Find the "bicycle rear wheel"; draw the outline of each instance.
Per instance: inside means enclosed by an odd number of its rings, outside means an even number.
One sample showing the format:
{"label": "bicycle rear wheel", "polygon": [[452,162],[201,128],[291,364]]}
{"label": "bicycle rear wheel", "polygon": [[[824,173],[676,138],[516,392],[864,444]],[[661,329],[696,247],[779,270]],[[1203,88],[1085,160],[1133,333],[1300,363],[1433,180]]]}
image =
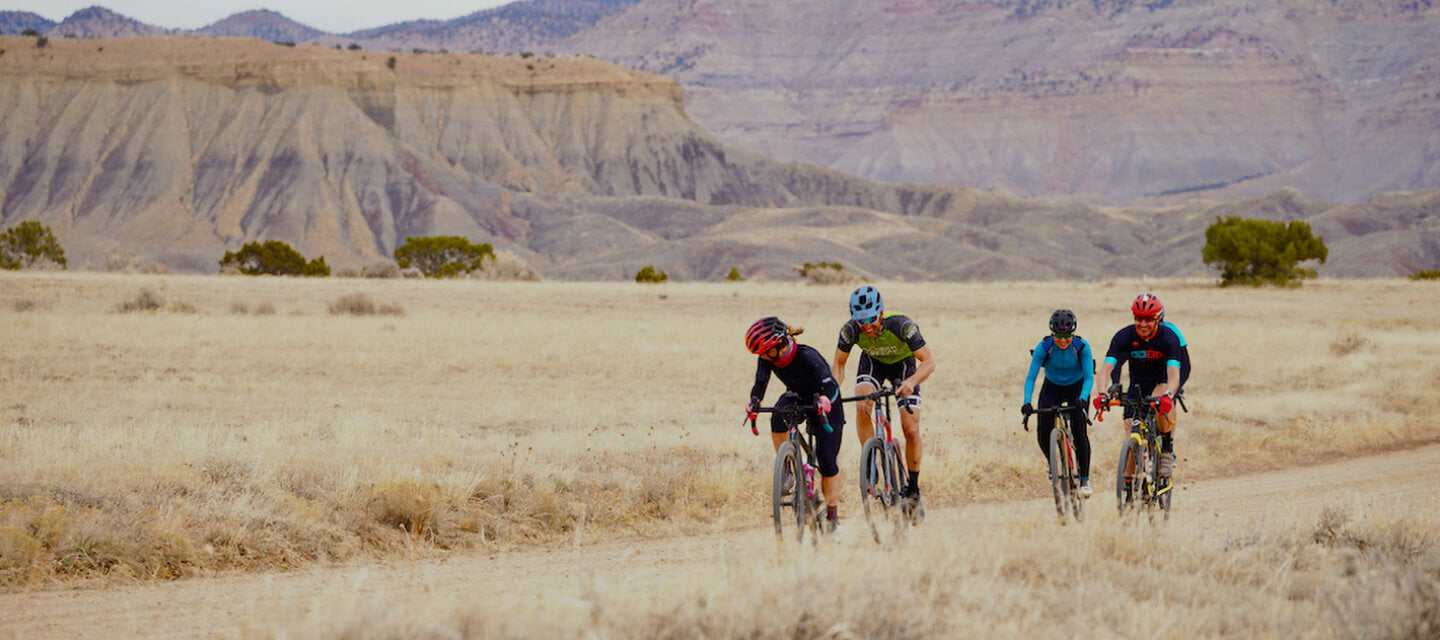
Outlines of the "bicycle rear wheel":
{"label": "bicycle rear wheel", "polygon": [[[1116,478],[1116,485],[1117,508],[1122,515],[1136,506],[1144,497],[1144,475],[1141,466],[1141,447],[1131,438],[1127,437],[1120,452]],[[1127,478],[1127,468],[1131,476]]]}
{"label": "bicycle rear wheel", "polygon": [[805,496],[805,480],[802,474],[797,448],[794,443],[788,441],[783,443],[777,451],[774,469],[772,498],[774,523],[777,538],[783,539],[787,527],[795,528],[796,540],[803,540],[808,500]]}
{"label": "bicycle rear wheel", "polygon": [[[1164,520],[1168,521],[1171,507],[1171,500],[1173,493],[1173,476],[1169,477],[1159,476],[1157,471],[1156,478],[1158,490],[1155,496],[1156,506],[1162,511]],[[1159,463],[1159,456],[1163,454],[1156,453],[1157,467]]]}
{"label": "bicycle rear wheel", "polygon": [[861,456],[860,483],[861,498],[866,519],[876,543],[885,546],[891,546],[898,542],[903,530],[903,520],[900,513],[900,496],[895,466],[881,437],[873,437],[863,445]]}

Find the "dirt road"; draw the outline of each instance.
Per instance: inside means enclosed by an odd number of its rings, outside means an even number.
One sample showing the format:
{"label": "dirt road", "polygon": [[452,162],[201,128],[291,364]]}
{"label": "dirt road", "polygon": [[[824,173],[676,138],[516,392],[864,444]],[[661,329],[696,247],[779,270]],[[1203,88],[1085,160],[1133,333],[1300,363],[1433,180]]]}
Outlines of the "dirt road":
{"label": "dirt road", "polygon": [[[459,608],[466,602],[513,598],[517,603],[543,594],[570,593],[594,583],[623,584],[637,593],[656,593],[685,576],[720,568],[728,559],[775,545],[767,517],[757,517],[753,524],[728,532],[655,541],[587,541],[567,549],[458,557],[446,560],[329,567],[284,574],[240,575],[137,586],[43,591],[0,596],[0,639],[234,637],[247,627],[282,612],[293,617],[333,599],[372,595],[395,607]],[[1406,497],[1429,494],[1440,482],[1440,444],[1330,464],[1182,485],[1172,526],[1233,528],[1280,514],[1310,519],[1328,504],[1401,504]],[[1025,502],[931,509],[929,521],[915,535],[953,535],[956,527],[982,525],[993,531],[1009,522],[1039,517],[1050,508],[1046,499]],[[843,544],[870,544],[857,521]],[[1113,496],[1096,494],[1090,510],[1113,508]],[[587,615],[579,606],[574,615]]]}

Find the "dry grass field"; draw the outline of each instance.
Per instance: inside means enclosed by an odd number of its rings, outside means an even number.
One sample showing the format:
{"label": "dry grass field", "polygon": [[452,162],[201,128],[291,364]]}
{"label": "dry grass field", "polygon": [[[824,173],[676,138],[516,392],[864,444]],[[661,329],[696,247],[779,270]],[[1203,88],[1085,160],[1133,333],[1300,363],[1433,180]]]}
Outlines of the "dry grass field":
{"label": "dry grass field", "polygon": [[[642,549],[669,540],[762,531],[767,522],[771,445],[741,425],[742,407],[755,367],[740,338],[751,320],[772,313],[809,329],[800,339],[830,356],[849,289],[788,284],[670,284],[301,279],[74,273],[2,273],[0,277],[0,395],[0,590],[26,592],[57,586],[101,586],[249,572],[282,572],[359,562],[418,561],[538,548],[558,550],[619,541]],[[849,544],[830,562],[775,561],[772,554],[718,565],[707,578],[634,603],[608,591],[603,612],[555,615],[553,607],[426,612],[446,621],[442,634],[410,617],[336,608],[321,627],[302,619],[294,633],[372,637],[576,636],[592,623],[612,637],[916,637],[998,630],[1014,635],[1084,623],[1101,637],[1209,636],[1421,637],[1436,634],[1440,519],[1438,499],[1346,504],[1218,529],[1184,525],[1187,491],[1209,481],[1440,442],[1440,284],[1408,281],[1318,281],[1297,289],[1220,289],[1201,281],[1121,281],[1098,283],[883,284],[889,306],[918,320],[940,365],[926,385],[924,487],[935,522],[961,506],[1014,512],[1014,501],[1044,498],[1043,459],[1017,413],[1028,354],[1054,307],[1075,309],[1083,336],[1101,346],[1128,318],[1128,303],[1139,291],[1155,291],[1190,341],[1195,369],[1177,438],[1177,525],[1141,531],[1115,525],[1109,493],[1120,429],[1111,420],[1092,428],[1097,486],[1092,522],[1063,530],[1040,515],[911,547],[908,577],[871,585],[848,577],[892,560]],[[846,494],[840,508],[859,538],[858,501]],[[1092,602],[1134,598],[1135,606],[1093,610]],[[359,300],[387,312],[355,315]],[[849,433],[841,462],[859,453]],[[824,598],[808,595],[821,583],[832,586]],[[258,635],[286,633],[258,625]]]}

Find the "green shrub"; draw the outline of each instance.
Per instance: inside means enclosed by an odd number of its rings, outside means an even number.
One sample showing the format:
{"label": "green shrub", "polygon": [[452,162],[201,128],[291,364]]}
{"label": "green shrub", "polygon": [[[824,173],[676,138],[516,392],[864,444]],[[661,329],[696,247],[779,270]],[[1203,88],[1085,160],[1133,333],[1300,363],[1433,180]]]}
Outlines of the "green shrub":
{"label": "green shrub", "polygon": [[390,56],[386,61],[386,65],[389,69],[394,70],[396,66],[396,59],[394,56]]}
{"label": "green shrub", "polygon": [[793,269],[810,284],[826,285],[835,284],[848,284],[859,280],[859,278],[846,271],[843,265],[838,262],[822,262],[816,263],[807,262],[801,267]]}
{"label": "green shrub", "polygon": [[808,278],[814,271],[822,269],[827,269],[835,271],[844,271],[843,265],[838,262],[825,262],[811,263],[807,261],[800,267],[793,269],[803,278]]}
{"label": "green shrub", "polygon": [[63,250],[49,228],[37,221],[23,221],[0,234],[0,268],[8,270],[16,270],[32,268],[44,268],[56,266],[63,269],[67,266]]}
{"label": "green shrub", "polygon": [[635,274],[635,281],[638,283],[660,283],[668,280],[668,273],[662,270],[658,271],[651,265],[646,265]]}
{"label": "green shrub", "polygon": [[232,266],[247,275],[293,275],[322,277],[330,275],[330,269],[322,256],[309,262],[297,251],[284,242],[273,240],[262,243],[258,242],[247,243],[237,252],[226,252],[219,263],[222,270]]}
{"label": "green shrub", "polygon": [[1302,221],[1283,222],[1231,217],[1218,219],[1206,229],[1206,243],[1202,251],[1202,258],[1205,263],[1221,271],[1221,287],[1239,284],[1258,286],[1266,284],[1284,285],[1298,285],[1302,279],[1316,277],[1315,270],[1296,266],[1303,261],[1316,259],[1323,263],[1329,255],[1322,238],[1314,237],[1308,224]]}
{"label": "green shrub", "polygon": [[398,266],[402,269],[413,267],[419,269],[427,278],[450,278],[482,269],[485,258],[495,259],[493,247],[488,243],[472,244],[467,238],[456,236],[436,236],[432,237],[409,237],[394,253]]}
{"label": "green shrub", "polygon": [[1419,271],[1410,275],[1409,279],[1418,281],[1421,280],[1433,280],[1440,279],[1440,269],[1430,269]]}
{"label": "green shrub", "polygon": [[736,282],[740,281],[744,281],[745,279],[739,272],[737,267],[732,267],[732,268],[726,277],[726,281]]}

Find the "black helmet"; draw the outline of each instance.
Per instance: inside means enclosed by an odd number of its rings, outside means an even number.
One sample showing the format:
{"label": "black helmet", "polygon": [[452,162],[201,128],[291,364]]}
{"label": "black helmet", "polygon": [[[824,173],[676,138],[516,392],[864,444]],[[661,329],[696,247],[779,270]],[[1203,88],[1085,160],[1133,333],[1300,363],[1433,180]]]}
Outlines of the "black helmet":
{"label": "black helmet", "polygon": [[1075,314],[1071,310],[1065,309],[1058,309],[1052,313],[1049,322],[1049,327],[1052,333],[1059,334],[1073,334],[1078,324]]}

